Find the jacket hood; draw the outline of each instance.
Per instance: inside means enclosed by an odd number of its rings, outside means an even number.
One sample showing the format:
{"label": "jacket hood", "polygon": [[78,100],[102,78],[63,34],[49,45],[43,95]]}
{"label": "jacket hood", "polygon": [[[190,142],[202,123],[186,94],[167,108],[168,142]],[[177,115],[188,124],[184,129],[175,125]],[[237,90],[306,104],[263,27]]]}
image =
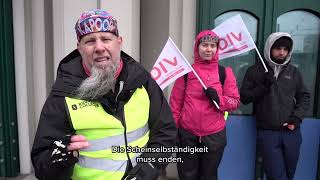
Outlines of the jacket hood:
{"label": "jacket hood", "polygon": [[60,63],[58,67],[57,72],[56,80],[52,88],[52,92],[56,95],[67,96],[72,96],[73,92],[79,87],[83,80],[87,78],[88,77],[85,72],[82,66],[82,59],[80,54],[78,50],[76,49],[73,51],[64,58]]}
{"label": "jacket hood", "polygon": [[[274,32],[276,33],[272,33],[267,39],[265,45],[264,52],[264,56],[266,60],[271,67],[280,66],[284,66],[289,63],[292,55],[293,48],[290,49],[290,51],[289,51],[285,61],[283,64],[279,64],[275,62],[271,59],[271,48],[275,41],[282,37],[286,37],[290,38],[293,43],[292,36],[291,38],[290,34],[283,32]],[[293,47],[293,45],[291,46]]]}
{"label": "jacket hood", "polygon": [[204,30],[197,35],[194,46],[194,62],[197,63],[209,64],[213,63],[217,63],[219,59],[218,53],[219,51],[219,41],[217,45],[217,50],[215,54],[210,61],[206,61],[201,58],[199,54],[199,49],[198,47],[200,43],[200,39],[205,36],[210,35],[214,37],[218,37],[219,38],[217,34],[210,30]]}
{"label": "jacket hood", "polygon": [[[78,50],[76,49],[65,57],[60,63],[58,67],[56,80],[52,88],[52,93],[56,95],[65,96],[73,96],[75,91],[88,76],[85,72],[82,65],[82,58]],[[124,81],[124,85],[123,90],[128,90],[135,89],[142,86],[148,79],[150,75],[147,71],[143,69],[143,67],[131,57],[125,53],[126,52],[121,51],[121,57],[123,61],[123,68],[117,80],[118,81]]]}

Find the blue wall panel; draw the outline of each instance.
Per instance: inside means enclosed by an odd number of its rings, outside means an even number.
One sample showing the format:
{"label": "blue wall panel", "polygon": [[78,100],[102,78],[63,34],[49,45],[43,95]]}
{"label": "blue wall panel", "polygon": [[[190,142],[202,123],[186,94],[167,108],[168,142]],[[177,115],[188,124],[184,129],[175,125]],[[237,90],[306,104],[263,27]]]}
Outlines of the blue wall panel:
{"label": "blue wall panel", "polygon": [[227,145],[225,149],[222,161],[219,167],[219,179],[226,180],[249,180],[254,178],[255,170],[256,145],[256,133],[255,122],[252,117],[244,116],[229,116],[227,122]]}
{"label": "blue wall panel", "polygon": [[[227,123],[227,146],[226,146],[222,161],[219,168],[219,179],[226,180],[253,180],[255,173],[256,144],[256,131],[254,118],[247,116],[229,116]],[[302,124],[301,127],[303,142],[300,151],[300,156],[295,177],[294,180],[316,180],[318,162],[320,150],[319,151],[320,135],[320,120],[307,118]]]}
{"label": "blue wall panel", "polygon": [[303,140],[302,145],[300,151],[300,155],[296,172],[294,180],[316,180],[318,160],[319,156],[320,130],[320,120],[318,119],[312,119],[306,118],[303,122],[301,126],[302,138]]}

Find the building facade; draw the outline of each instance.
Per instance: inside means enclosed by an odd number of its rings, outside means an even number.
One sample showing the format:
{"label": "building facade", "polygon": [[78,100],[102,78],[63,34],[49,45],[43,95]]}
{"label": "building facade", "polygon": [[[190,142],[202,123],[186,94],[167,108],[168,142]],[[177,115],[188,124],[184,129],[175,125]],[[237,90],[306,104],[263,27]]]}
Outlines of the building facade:
{"label": "building facade", "polygon": [[[295,179],[314,179],[319,178],[320,114],[320,7],[318,0],[243,0],[239,1],[233,0],[126,0],[69,0],[59,1],[37,0],[5,0],[0,2],[0,85],[0,176],[13,176],[32,173],[30,154],[32,144],[42,107],[56,76],[56,70],[61,59],[76,48],[76,37],[74,29],[74,25],[80,13],[88,9],[99,8],[106,10],[118,20],[119,32],[124,41],[123,50],[129,54],[150,71],[170,35],[189,62],[193,62],[193,44],[196,33],[204,29],[212,29],[233,15],[240,14],[259,50],[263,52],[264,41],[270,33],[277,31],[290,32],[295,42],[292,63],[299,68],[312,95],[312,106],[302,127],[304,141],[301,150],[301,154]],[[255,127],[254,120],[250,115],[252,107],[241,105],[240,109],[232,113],[228,120],[228,144],[219,171],[220,179],[258,179],[263,176],[255,146]],[[224,66],[231,66],[237,78],[238,85],[240,85],[246,69],[258,59],[256,52],[252,51],[221,61]],[[176,176],[175,166],[171,165],[167,168],[168,176]],[[170,96],[171,87],[164,89],[166,96]]]}

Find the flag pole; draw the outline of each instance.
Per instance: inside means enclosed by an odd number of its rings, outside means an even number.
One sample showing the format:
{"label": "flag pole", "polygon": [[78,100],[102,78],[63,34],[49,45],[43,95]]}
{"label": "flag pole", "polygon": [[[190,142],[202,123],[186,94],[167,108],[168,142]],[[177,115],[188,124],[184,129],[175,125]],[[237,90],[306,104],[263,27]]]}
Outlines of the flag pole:
{"label": "flag pole", "polygon": [[[259,57],[260,61],[262,62],[262,64],[265,70],[265,72],[268,72],[268,70],[267,67],[266,67],[265,62],[263,60],[259,51],[257,48],[256,44],[254,42],[255,49]],[[251,38],[252,39],[252,38]],[[252,41],[253,41],[253,40]]]}
{"label": "flag pole", "polygon": [[[196,72],[192,67],[188,61],[186,59],[183,54],[179,51],[178,51],[179,53],[183,58],[186,62],[187,64],[193,72],[198,79],[205,90],[207,90],[207,88],[201,79]],[[220,109],[220,107],[217,103],[216,101],[212,100],[217,109]],[[177,49],[179,49],[175,44],[171,38],[169,36],[169,39],[175,47]]]}

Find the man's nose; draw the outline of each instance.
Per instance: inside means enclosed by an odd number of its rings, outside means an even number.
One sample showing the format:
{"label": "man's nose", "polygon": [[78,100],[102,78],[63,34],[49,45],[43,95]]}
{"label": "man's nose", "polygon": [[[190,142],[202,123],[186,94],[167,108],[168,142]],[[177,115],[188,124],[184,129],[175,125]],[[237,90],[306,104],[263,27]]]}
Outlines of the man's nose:
{"label": "man's nose", "polygon": [[285,50],[283,49],[280,50],[280,55],[284,55],[285,54]]}
{"label": "man's nose", "polygon": [[105,47],[102,41],[98,40],[97,42],[96,40],[96,44],[95,49],[96,53],[101,53],[105,51]]}

